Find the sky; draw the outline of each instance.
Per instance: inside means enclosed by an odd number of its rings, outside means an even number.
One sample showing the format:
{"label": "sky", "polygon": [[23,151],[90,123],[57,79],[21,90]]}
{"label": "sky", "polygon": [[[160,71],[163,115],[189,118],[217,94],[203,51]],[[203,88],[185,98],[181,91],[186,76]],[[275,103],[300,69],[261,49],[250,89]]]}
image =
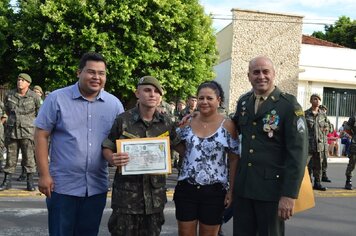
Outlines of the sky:
{"label": "sky", "polygon": [[231,22],[232,15],[231,13],[231,9],[236,8],[246,10],[253,10],[265,12],[280,13],[284,13],[304,16],[303,25],[303,34],[311,34],[315,31],[324,31],[324,24],[332,24],[341,16],[346,16],[351,18],[352,21],[356,19],[356,0],[268,0],[199,0],[201,5],[204,7],[206,14],[212,14],[213,18],[213,27],[217,32],[222,29]]}
{"label": "sky", "polygon": [[[204,7],[206,14],[212,14],[214,18],[213,26],[216,31],[220,30],[230,23],[232,18],[231,9],[235,8],[247,10],[253,10],[277,13],[284,13],[304,16],[303,33],[311,35],[315,31],[324,31],[324,24],[332,24],[341,16],[346,16],[354,20],[356,19],[356,0],[199,0],[201,5]],[[15,4],[16,0],[11,0],[11,4]]]}

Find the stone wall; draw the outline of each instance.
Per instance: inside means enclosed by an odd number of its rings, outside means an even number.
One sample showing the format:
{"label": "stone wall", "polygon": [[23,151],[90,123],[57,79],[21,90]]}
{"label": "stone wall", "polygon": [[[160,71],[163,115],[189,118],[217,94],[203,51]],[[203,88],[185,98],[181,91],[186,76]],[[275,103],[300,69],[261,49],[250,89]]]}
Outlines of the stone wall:
{"label": "stone wall", "polygon": [[237,99],[244,93],[251,89],[251,85],[248,80],[247,76],[248,68],[248,62],[253,58],[260,55],[268,56],[274,63],[276,71],[276,85],[284,91],[292,94],[296,96],[298,88],[299,58],[302,36],[302,16],[282,14],[278,13],[270,13],[255,11],[236,9],[232,9],[233,17],[232,49],[231,60],[231,78],[230,85],[228,110],[230,113],[234,111]]}

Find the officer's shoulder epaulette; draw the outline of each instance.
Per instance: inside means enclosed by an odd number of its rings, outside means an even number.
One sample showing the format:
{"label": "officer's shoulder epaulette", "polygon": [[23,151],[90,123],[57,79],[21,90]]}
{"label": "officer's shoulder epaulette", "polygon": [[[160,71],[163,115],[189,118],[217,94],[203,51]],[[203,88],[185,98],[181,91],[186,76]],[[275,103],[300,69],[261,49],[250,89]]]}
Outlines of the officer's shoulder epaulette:
{"label": "officer's shoulder epaulette", "polygon": [[238,102],[241,101],[247,100],[253,93],[253,91],[251,90],[243,94],[238,98]]}
{"label": "officer's shoulder epaulette", "polygon": [[304,116],[305,114],[305,113],[294,95],[284,92],[282,92],[281,95],[282,99],[283,98],[289,103],[293,106],[294,112],[296,116]]}
{"label": "officer's shoulder epaulette", "polygon": [[296,97],[294,95],[284,92],[282,92],[281,95],[281,97],[288,101],[289,102],[293,104],[294,104],[298,103]]}

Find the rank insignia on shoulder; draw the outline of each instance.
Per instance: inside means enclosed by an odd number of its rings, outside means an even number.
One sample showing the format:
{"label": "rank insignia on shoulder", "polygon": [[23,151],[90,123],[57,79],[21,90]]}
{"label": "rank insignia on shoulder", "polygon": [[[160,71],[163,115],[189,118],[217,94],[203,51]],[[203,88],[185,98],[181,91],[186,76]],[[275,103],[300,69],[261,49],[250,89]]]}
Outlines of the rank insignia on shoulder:
{"label": "rank insignia on shoulder", "polygon": [[169,131],[167,131],[158,136],[159,137],[165,137],[169,136]]}
{"label": "rank insignia on shoulder", "polygon": [[126,131],[125,130],[122,134],[122,135],[127,137],[130,138],[139,138],[139,137]]}
{"label": "rank insignia on shoulder", "polygon": [[297,122],[297,129],[299,133],[304,133],[305,131],[305,126],[304,122],[302,118],[299,118]]}
{"label": "rank insignia on shoulder", "polygon": [[296,117],[297,116],[304,116],[304,111],[300,109],[301,110],[295,110]]}

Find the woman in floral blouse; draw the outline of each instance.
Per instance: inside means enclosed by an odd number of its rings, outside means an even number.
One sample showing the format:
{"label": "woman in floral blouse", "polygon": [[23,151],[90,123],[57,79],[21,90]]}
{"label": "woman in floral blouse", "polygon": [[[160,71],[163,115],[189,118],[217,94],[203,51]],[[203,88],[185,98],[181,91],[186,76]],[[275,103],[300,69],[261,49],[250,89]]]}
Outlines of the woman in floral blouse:
{"label": "woman in floral blouse", "polygon": [[224,208],[230,206],[232,199],[232,188],[237,164],[239,151],[239,145],[236,131],[234,123],[218,112],[218,107],[223,103],[224,95],[221,85],[214,81],[208,81],[201,84],[198,88],[197,94],[198,100],[198,114],[192,117],[186,125],[177,130],[185,144],[186,151],[181,170],[178,177],[178,182],[175,190],[174,199],[176,207],[176,216],[178,223],[178,231],[180,236],[191,235],[196,235],[198,227],[200,236],[217,236],[222,219]]}

